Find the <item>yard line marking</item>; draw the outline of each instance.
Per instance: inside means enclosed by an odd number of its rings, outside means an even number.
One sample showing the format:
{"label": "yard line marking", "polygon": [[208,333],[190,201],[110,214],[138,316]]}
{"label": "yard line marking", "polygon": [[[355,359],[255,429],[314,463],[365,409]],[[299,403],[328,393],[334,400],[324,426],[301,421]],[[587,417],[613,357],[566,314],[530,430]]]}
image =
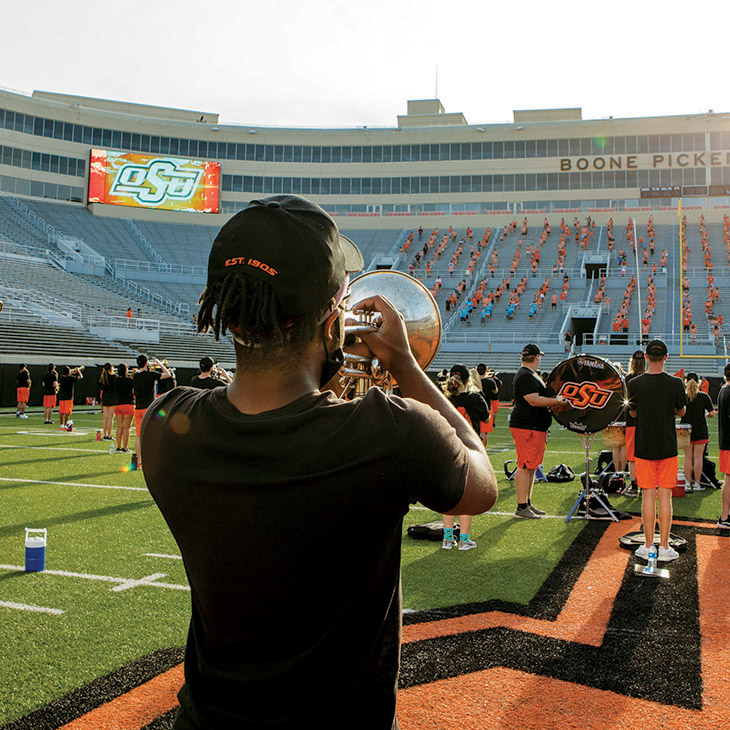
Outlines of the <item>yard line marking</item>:
{"label": "yard line marking", "polygon": [[173,555],[153,553],[145,553],[144,556],[153,557],[164,558],[169,559],[182,560],[182,556],[177,555]]}
{"label": "yard line marking", "polygon": [[105,485],[56,481],[37,480],[5,477],[0,477],[0,481],[18,482],[25,483],[43,484],[84,487],[102,489],[141,491],[147,492],[148,491],[146,487],[137,487],[113,485]]}
{"label": "yard line marking", "polygon": [[68,447],[44,446],[35,446],[13,445],[0,444],[0,448],[15,449],[21,449],[65,451],[90,453],[99,454],[109,453],[107,449],[89,449]]}
{"label": "yard line marking", "polygon": [[[494,516],[503,516],[514,517],[514,512],[491,511],[486,512],[480,515],[480,517],[493,515]],[[564,520],[567,515],[544,515],[542,519],[559,519]],[[409,510],[434,511],[421,505],[411,505]]]}
{"label": "yard line marking", "polygon": [[66,612],[64,610],[38,606],[4,601],[0,601],[0,607],[10,608],[12,609],[43,613],[48,613],[54,615],[62,615]]}
{"label": "yard line marking", "polygon": [[148,585],[158,580],[157,579],[166,577],[166,573],[156,573],[137,580],[132,579],[127,581],[112,588],[112,592],[120,592],[141,585]]}
{"label": "yard line marking", "polygon": [[[174,584],[155,582],[158,577],[163,577],[167,574],[157,574],[137,580],[110,576],[106,576],[59,570],[52,570],[46,569],[38,574],[45,574],[66,577],[76,578],[114,583],[126,586],[121,589],[117,587],[110,590],[124,590],[128,587],[133,587],[137,585],[190,591],[189,586],[178,584]],[[16,571],[25,572],[24,566],[10,565],[4,565],[0,564],[0,570]]]}

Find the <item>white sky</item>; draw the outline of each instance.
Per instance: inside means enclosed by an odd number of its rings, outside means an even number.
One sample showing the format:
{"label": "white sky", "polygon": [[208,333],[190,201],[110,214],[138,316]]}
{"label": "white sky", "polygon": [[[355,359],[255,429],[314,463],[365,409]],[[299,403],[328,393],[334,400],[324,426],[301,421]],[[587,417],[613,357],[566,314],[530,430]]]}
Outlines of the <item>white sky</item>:
{"label": "white sky", "polygon": [[0,48],[0,86],[29,93],[36,89],[220,113],[222,123],[331,127],[354,126],[396,126],[396,115],[405,113],[407,99],[434,98],[438,65],[438,94],[447,112],[463,112],[470,124],[512,121],[512,109],[583,107],[583,118],[647,116],[730,111],[728,99],[730,60],[727,38],[730,4],[725,0],[698,0],[682,4],[664,0],[615,0],[601,3],[579,0],[539,3],[534,0],[455,0],[347,0],[340,2],[317,0],[82,0],[14,2],[3,6]]}

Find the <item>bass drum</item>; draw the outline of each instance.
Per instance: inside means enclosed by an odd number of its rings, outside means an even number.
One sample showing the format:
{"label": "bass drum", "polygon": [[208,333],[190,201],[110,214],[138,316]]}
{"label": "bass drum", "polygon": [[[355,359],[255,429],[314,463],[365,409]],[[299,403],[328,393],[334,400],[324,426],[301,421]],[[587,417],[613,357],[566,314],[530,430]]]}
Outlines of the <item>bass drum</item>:
{"label": "bass drum", "polygon": [[551,407],[552,415],[558,423],[570,430],[579,433],[595,433],[603,430],[618,419],[625,404],[626,396],[623,379],[611,363],[597,356],[583,354],[565,360],[558,364],[549,376],[547,384],[552,394],[563,396],[567,402]]}

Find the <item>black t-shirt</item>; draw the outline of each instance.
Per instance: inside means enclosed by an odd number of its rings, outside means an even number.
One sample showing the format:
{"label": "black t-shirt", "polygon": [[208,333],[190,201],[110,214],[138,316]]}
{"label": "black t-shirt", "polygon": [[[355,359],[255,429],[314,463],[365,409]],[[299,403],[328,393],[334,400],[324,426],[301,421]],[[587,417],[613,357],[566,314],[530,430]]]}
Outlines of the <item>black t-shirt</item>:
{"label": "black t-shirt", "polygon": [[170,370],[171,374],[169,378],[162,379],[158,381],[157,390],[158,396],[168,392],[177,386],[176,379],[174,374]]}
{"label": "black t-shirt", "polygon": [[514,406],[509,417],[509,427],[514,428],[541,431],[545,432],[549,429],[552,417],[549,408],[532,406],[525,400],[525,396],[533,393],[548,397],[548,390],[543,380],[529,368],[521,366],[515,375],[513,382],[513,388]]}
{"label": "black t-shirt", "polygon": [[632,410],[636,410],[635,457],[643,459],[658,460],[677,456],[677,449],[675,423],[675,412],[686,405],[686,396],[682,380],[663,372],[655,374],[644,373],[631,380],[628,386],[628,396]]}
{"label": "black t-shirt", "polygon": [[[626,405],[623,411],[623,416],[625,423],[626,427],[635,426],[635,420],[630,414],[630,409]],[[637,377],[640,375],[635,373],[631,373],[626,375],[624,382],[626,388],[628,393],[628,385],[630,381]]]}
{"label": "black t-shirt", "polygon": [[196,374],[191,380],[191,386],[195,388],[209,390],[224,386],[227,384],[212,376],[210,376],[203,378]]}
{"label": "black t-shirt", "polygon": [[[462,497],[468,471],[468,453],[447,422],[427,406],[370,389],[364,397],[344,402],[330,393],[311,393],[279,409],[254,415],[241,414],[228,400],[226,389],[203,391],[182,387],[157,399],[144,416],[142,450],[146,481],[180,548],[191,587],[192,613],[186,651],[185,684],[179,695],[183,713],[198,718],[201,727],[245,727],[298,728],[330,723],[340,717],[349,728],[391,728],[394,718],[401,624],[400,559],[402,520],[412,502],[420,501],[437,513],[452,509]],[[264,536],[259,529],[265,522],[276,526]]]}
{"label": "black t-shirt", "polygon": [[58,377],[56,371],[49,372],[47,371],[43,376],[42,380],[43,390],[43,394],[48,396],[55,395],[57,391]]}
{"label": "black t-shirt", "polygon": [[490,407],[494,409],[494,402],[499,400],[499,384],[496,378],[482,378],[481,381],[482,387],[482,391],[487,401],[490,402]]}
{"label": "black t-shirt", "polygon": [[30,374],[27,370],[19,371],[16,377],[17,387],[30,388],[31,382],[30,378]]}
{"label": "black t-shirt", "polygon": [[99,383],[99,388],[101,392],[101,402],[102,406],[109,407],[116,405],[115,381],[117,376],[115,374],[107,373],[105,377],[106,381],[106,385],[100,378]]}
{"label": "black t-shirt", "polygon": [[156,371],[147,370],[143,371],[137,372],[133,375],[135,402],[136,409],[146,409],[152,402],[155,398],[155,385],[161,378],[161,373]]}
{"label": "black t-shirt", "polygon": [[718,400],[718,421],[719,441],[718,446],[720,450],[730,450],[730,384],[725,383],[719,391]]}
{"label": "black t-shirt", "polygon": [[686,410],[685,414],[681,419],[681,423],[691,425],[691,440],[696,441],[709,439],[709,434],[707,422],[705,414],[714,411],[712,402],[709,396],[705,393],[699,392],[694,400],[687,399]]}
{"label": "black t-shirt", "polygon": [[72,374],[68,375],[61,375],[59,379],[58,401],[69,400],[73,400],[74,394],[74,383],[81,377],[77,374]]}
{"label": "black t-shirt", "polygon": [[481,393],[477,392],[465,392],[448,396],[450,401],[462,414],[466,416],[474,429],[478,434],[480,431],[480,422],[488,422],[490,417],[487,402]]}
{"label": "black t-shirt", "polygon": [[134,386],[133,379],[128,376],[124,377],[117,375],[114,381],[115,405],[125,405],[134,404]]}

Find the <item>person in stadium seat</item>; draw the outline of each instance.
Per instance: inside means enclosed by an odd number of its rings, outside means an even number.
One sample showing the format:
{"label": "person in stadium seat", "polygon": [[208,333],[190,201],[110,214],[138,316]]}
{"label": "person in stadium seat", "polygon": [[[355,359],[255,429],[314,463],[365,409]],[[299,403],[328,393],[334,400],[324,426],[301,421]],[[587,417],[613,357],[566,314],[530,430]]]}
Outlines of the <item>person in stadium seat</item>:
{"label": "person in stadium seat", "polygon": [[642,519],[645,543],[634,552],[638,558],[647,559],[654,540],[657,513],[656,502],[658,498],[658,514],[660,537],[658,560],[669,561],[677,559],[679,555],[669,544],[672,516],[672,490],[676,485],[678,469],[677,443],[675,427],[675,416],[683,416],[685,412],[686,396],[682,380],[666,373],[663,368],[668,356],[666,344],[656,338],[647,344],[645,352],[647,363],[646,372],[631,380],[628,385],[628,394],[630,413],[636,420],[634,449],[637,483],[642,492]]}
{"label": "person in stadium seat", "polygon": [[[457,364],[451,368],[446,385],[446,396],[452,404],[472,426],[477,434],[484,440],[482,433],[482,424],[487,425],[490,419],[490,415],[488,405],[483,393],[479,391],[473,382],[468,369],[463,364]],[[476,542],[470,539],[472,515],[460,515],[460,533],[458,543],[458,549],[462,551],[477,548]],[[457,542],[454,538],[454,527],[457,515],[442,514],[443,530],[442,549],[450,550]]]}
{"label": "person in stadium seat", "polygon": [[[412,355],[402,315],[382,295],[368,297],[353,307],[377,313],[380,324],[347,348],[360,355],[375,355],[396,380],[404,397],[391,396],[371,387],[364,397],[346,401],[319,389],[336,375],[342,364],[345,306],[351,273],[362,269],[362,258],[355,246],[340,237],[334,220],[317,205],[298,196],[278,195],[252,201],[221,228],[209,256],[207,286],[200,303],[199,328],[219,336],[230,330],[235,344],[237,368],[231,385],[206,391],[179,387],[155,401],[142,419],[142,449],[146,482],[180,548],[191,589],[192,612],[176,729],[262,727],[283,729],[344,726],[351,730],[389,730],[394,728],[401,624],[400,555],[403,517],[417,500],[438,513],[479,514],[494,505],[497,487],[491,464],[476,433],[420,368]],[[274,519],[277,534],[260,538],[257,526]]]}
{"label": "person in stadium seat", "polygon": [[17,404],[16,417],[27,419],[26,409],[30,394],[31,382],[30,374],[24,363],[20,364],[18,373],[16,377],[17,386],[16,390]]}
{"label": "person in stadium seat", "polygon": [[83,373],[84,367],[80,366],[72,369],[65,365],[61,371],[61,375],[59,379],[58,402],[59,407],[60,425],[60,430],[68,430],[70,423],[70,417],[73,410],[74,390],[75,382],[83,378]]}
{"label": "person in stadium seat", "polygon": [[114,380],[115,376],[113,365],[108,362],[103,365],[99,380],[99,388],[101,396],[103,440],[112,440],[113,426],[114,422],[115,392]]}
{"label": "person in stadium seat", "polygon": [[135,401],[134,406],[135,438],[135,450],[138,455],[137,467],[141,468],[142,461],[139,457],[141,446],[141,423],[146,410],[155,398],[155,388],[157,383],[170,378],[170,372],[156,357],[153,361],[153,365],[158,369],[150,369],[148,356],[141,354],[137,358],[137,370],[132,376]]}
{"label": "person in stadium seat", "polygon": [[721,513],[718,519],[718,526],[730,529],[730,362],[724,366],[724,382],[718,396],[718,435],[719,457],[719,470],[724,473],[721,496]]}
{"label": "person in stadium seat", "polygon": [[115,400],[114,413],[117,421],[116,440],[116,452],[129,453],[128,448],[131,424],[134,416],[134,386],[132,377],[128,373],[127,364],[122,363],[117,366],[117,372],[114,381]]}
{"label": "person in stadium seat", "polygon": [[53,409],[56,405],[58,389],[58,375],[54,364],[50,363],[47,367],[47,370],[42,379],[43,391],[44,424],[52,424]]}
{"label": "person in stadium seat", "polygon": [[214,360],[210,356],[206,356],[201,359],[199,364],[200,370],[199,374],[193,377],[190,384],[193,387],[200,389],[212,389],[224,386],[233,381],[223,368],[217,368]]}
{"label": "person in stadium seat", "polygon": [[537,344],[529,343],[523,349],[521,355],[521,365],[513,380],[514,406],[509,416],[509,427],[515,444],[517,455],[517,467],[514,478],[517,501],[517,507],[513,516],[524,519],[541,519],[546,513],[532,505],[531,498],[536,471],[541,465],[546,446],[547,432],[552,420],[549,407],[563,402],[563,397],[548,397],[548,389],[538,372],[540,360],[543,354]]}

